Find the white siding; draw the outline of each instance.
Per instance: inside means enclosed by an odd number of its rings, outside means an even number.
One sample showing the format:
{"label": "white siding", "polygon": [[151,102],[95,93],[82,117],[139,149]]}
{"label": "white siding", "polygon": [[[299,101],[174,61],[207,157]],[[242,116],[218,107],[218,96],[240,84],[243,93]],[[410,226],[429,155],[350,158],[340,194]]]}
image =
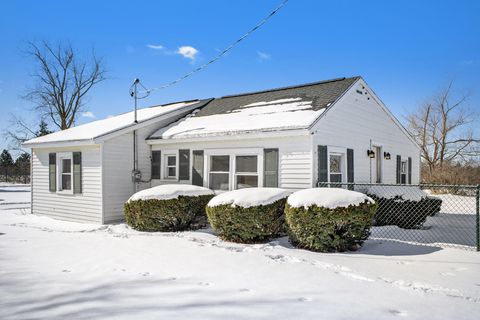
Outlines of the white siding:
{"label": "white siding", "polygon": [[[312,157],[310,137],[306,135],[307,136],[279,138],[250,139],[246,138],[241,140],[235,139],[229,139],[221,141],[185,142],[178,142],[174,144],[158,144],[152,145],[152,150],[162,150],[162,157],[163,157],[165,150],[175,150],[177,153],[179,149],[202,150],[234,149],[238,150],[245,149],[245,150],[257,148],[279,148],[279,187],[290,189],[296,189],[307,188],[312,185]],[[191,183],[191,173],[190,176],[190,181],[153,180],[152,185],[172,183]],[[162,171],[164,159],[162,158]]]}
{"label": "white siding", "polygon": [[[101,164],[100,147],[86,147],[46,149],[32,149],[32,212],[35,214],[48,216],[54,218],[71,221],[99,223],[102,223],[102,199],[101,176]],[[48,169],[49,159],[49,153],[54,152],[73,152],[78,151],[82,152],[82,194],[62,194],[49,191],[49,173]]]}
{"label": "white siding", "polygon": [[135,186],[132,180],[131,175],[133,168],[133,132],[126,133],[108,140],[103,143],[102,150],[103,154],[104,182],[104,223],[109,223],[124,220],[124,203],[134,192],[150,187],[151,162],[150,157],[150,146],[146,144],[146,138],[161,127],[169,122],[165,120],[140,129],[136,131],[137,136],[138,156],[138,168],[141,172],[143,182],[139,183]]}
{"label": "white siding", "polygon": [[[371,148],[373,143],[381,144],[384,151],[391,153],[391,160],[385,160],[381,154],[383,166],[383,183],[396,183],[396,156],[401,155],[403,160],[412,157],[412,184],[419,183],[420,161],[420,154],[418,148],[383,109],[377,99],[378,99],[361,79],[319,120],[312,130],[314,134],[312,140],[314,154],[313,177],[317,180],[317,145],[325,145],[335,147],[350,148],[354,149],[354,182],[371,182],[371,170],[374,170],[375,160],[367,157],[367,150]],[[357,88],[363,92],[368,91],[368,95],[356,93]]]}

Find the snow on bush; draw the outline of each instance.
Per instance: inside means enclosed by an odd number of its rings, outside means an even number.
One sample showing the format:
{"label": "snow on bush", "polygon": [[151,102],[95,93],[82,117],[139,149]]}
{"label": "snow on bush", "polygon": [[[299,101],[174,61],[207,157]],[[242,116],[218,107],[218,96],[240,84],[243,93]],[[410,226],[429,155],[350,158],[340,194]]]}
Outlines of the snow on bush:
{"label": "snow on bush", "polygon": [[215,193],[210,189],[198,186],[182,184],[170,184],[166,185],[162,185],[140,191],[131,196],[128,200],[128,202],[136,200],[145,200],[154,199],[161,200],[176,199],[180,196],[193,196],[212,195]]}
{"label": "snow on bush", "polygon": [[374,203],[374,201],[369,197],[362,193],[347,190],[339,188],[312,188],[298,191],[289,196],[287,201],[290,206],[297,208],[302,207],[307,208],[313,205],[326,208],[333,209],[340,207],[347,207],[351,205],[358,205],[365,202]]}
{"label": "snow on bush", "polygon": [[372,186],[367,190],[367,194],[374,195],[379,198],[391,199],[396,198],[400,198],[404,200],[417,201],[427,198],[428,194],[418,187],[414,186],[383,186]]}
{"label": "snow on bush", "polygon": [[206,210],[207,216],[211,226],[218,234],[221,238],[229,241],[249,243],[265,241],[281,233],[284,227],[284,209],[286,198],[291,192],[283,189],[273,188],[247,188],[223,193],[213,198],[208,204]]}
{"label": "snow on bush", "polygon": [[213,196],[213,191],[202,187],[177,184],[179,185],[164,185],[144,190],[133,195],[125,204],[125,215],[127,224],[136,230],[147,231],[179,231],[195,229],[206,225],[205,206]]}
{"label": "snow on bush", "polygon": [[315,251],[328,252],[355,250],[368,238],[373,217],[377,206],[373,200],[364,194],[339,188],[315,188],[298,191],[294,193],[288,198],[285,210],[285,214],[290,240],[295,246]]}
{"label": "snow on bush", "polygon": [[211,207],[222,205],[230,205],[233,207],[239,206],[240,207],[246,208],[263,205],[267,205],[273,203],[278,200],[286,197],[291,194],[291,191],[286,190],[278,188],[245,188],[243,189],[235,190],[228,192],[223,193],[216,196],[207,204]]}

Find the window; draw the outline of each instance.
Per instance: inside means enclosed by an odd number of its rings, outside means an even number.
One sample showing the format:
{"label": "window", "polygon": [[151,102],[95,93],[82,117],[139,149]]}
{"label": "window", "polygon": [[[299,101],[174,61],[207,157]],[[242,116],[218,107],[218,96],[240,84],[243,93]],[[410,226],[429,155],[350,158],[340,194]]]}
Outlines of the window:
{"label": "window", "polygon": [[235,166],[235,177],[236,185],[235,189],[239,189],[253,187],[258,187],[258,157],[255,155],[250,155],[248,156],[236,156],[235,161],[236,165]]}
{"label": "window", "polygon": [[209,188],[213,190],[229,190],[229,180],[230,156],[226,155],[215,155],[210,157],[210,163],[209,184]]}
{"label": "window", "polygon": [[329,159],[330,182],[341,182],[343,181],[343,177],[342,170],[343,172],[342,155],[340,154],[330,154]]}
{"label": "window", "polygon": [[72,167],[71,169],[72,159],[70,158],[62,158],[61,161],[61,190],[72,190]]}
{"label": "window", "polygon": [[407,161],[401,161],[401,168],[400,172],[401,184],[406,184],[407,178]]}
{"label": "window", "polygon": [[165,164],[166,162],[165,169],[165,178],[168,179],[172,179],[176,178],[176,155],[166,155],[165,158],[166,159]]}

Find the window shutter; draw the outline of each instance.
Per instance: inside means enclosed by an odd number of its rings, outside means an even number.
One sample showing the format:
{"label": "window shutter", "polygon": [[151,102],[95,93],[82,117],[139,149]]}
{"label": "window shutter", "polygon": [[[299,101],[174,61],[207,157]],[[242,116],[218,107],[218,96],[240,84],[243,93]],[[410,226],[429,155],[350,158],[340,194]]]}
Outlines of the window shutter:
{"label": "window shutter", "polygon": [[397,155],[396,158],[396,183],[399,184],[401,183],[401,155]]}
{"label": "window shutter", "polygon": [[[347,149],[347,182],[349,183],[353,183],[354,181],[354,150],[352,149]],[[349,185],[348,188],[352,190],[353,188],[353,186]]]}
{"label": "window shutter", "polygon": [[192,184],[195,185],[199,186],[203,186],[204,168],[204,151],[202,150],[193,150],[192,155],[193,153],[192,168]]}
{"label": "window shutter", "polygon": [[278,149],[264,149],[264,187],[278,187],[278,174],[279,160]]}
{"label": "window shutter", "polygon": [[183,150],[179,150],[179,180],[189,180],[190,178],[190,151],[189,149],[185,149]]}
{"label": "window shutter", "polygon": [[152,151],[151,157],[152,155],[151,162],[151,179],[160,179],[161,165],[161,151]]}
{"label": "window shutter", "polygon": [[327,182],[328,182],[328,161],[327,146],[323,146],[319,145],[318,148],[318,183]]}
{"label": "window shutter", "polygon": [[73,152],[73,190],[74,194],[82,193],[82,161],[81,152]]}
{"label": "window shutter", "polygon": [[49,153],[49,191],[54,192],[56,191],[56,153]]}
{"label": "window shutter", "polygon": [[408,173],[407,171],[408,179],[407,177],[408,184],[411,184],[412,182],[412,158],[410,157],[408,157]]}

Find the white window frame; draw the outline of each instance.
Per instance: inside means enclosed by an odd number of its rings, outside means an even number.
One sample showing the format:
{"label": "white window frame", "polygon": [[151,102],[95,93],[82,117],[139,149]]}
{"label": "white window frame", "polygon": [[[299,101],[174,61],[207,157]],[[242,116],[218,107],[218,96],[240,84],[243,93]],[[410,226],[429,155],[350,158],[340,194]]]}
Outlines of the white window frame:
{"label": "white window frame", "polygon": [[341,156],[341,174],[342,176],[341,183],[343,183],[347,182],[347,156],[346,158],[347,149],[342,147],[335,147],[329,146],[327,147],[328,151],[328,161],[327,165],[328,173],[328,182],[332,182],[330,178],[331,173],[330,168],[330,156],[333,155],[337,155]]}
{"label": "white window frame", "polygon": [[[400,175],[400,184],[408,184],[408,180],[407,182],[408,176],[408,161],[409,160],[401,158]],[[402,182],[402,176],[405,176],[405,183]]]}
{"label": "white window frame", "polygon": [[[238,176],[256,176],[257,178],[257,187],[261,186],[259,183],[259,171],[258,156],[255,154],[246,154],[248,155],[242,154],[237,154],[235,155],[234,166],[234,185],[235,189],[237,188],[238,180],[237,181]],[[253,157],[253,156],[257,157],[257,171],[255,172],[237,172],[236,169],[236,165],[237,157],[241,157],[242,156],[249,156]]]}
{"label": "white window frame", "polygon": [[[232,156],[228,154],[214,154],[208,156],[209,165],[208,168],[208,175],[207,179],[208,183],[208,188],[210,188],[210,174],[228,174],[228,178],[229,178],[228,182],[229,188],[228,186],[228,190],[221,190],[219,189],[214,191],[221,192],[225,192],[231,190],[230,188],[231,184],[231,178],[232,160]],[[211,161],[211,157],[215,157],[213,156],[228,156],[229,158],[229,170],[227,171],[211,171],[210,168]]]}
{"label": "white window frame", "polygon": [[[163,168],[162,173],[163,179],[168,180],[177,180],[178,178],[178,152],[168,152],[163,155]],[[175,175],[173,176],[169,176],[168,172],[170,167],[171,168],[174,167],[175,169]],[[169,157],[175,157],[175,164],[173,165],[169,165],[168,162]]]}
{"label": "white window frame", "polygon": [[[236,189],[236,177],[235,173],[236,165],[236,156],[257,156],[257,164],[258,186],[263,186],[263,173],[264,169],[263,164],[263,148],[237,148],[235,149],[228,148],[224,149],[204,149],[204,169],[206,181],[206,186],[209,187],[210,185],[210,166],[211,156],[219,155],[230,156],[229,169],[229,191]],[[213,190],[217,193],[225,192],[227,190]]]}
{"label": "white window frame", "polygon": [[[62,194],[73,194],[74,192],[73,171],[73,152],[63,152],[61,153],[57,153],[57,160],[56,158],[57,164],[57,193]],[[71,188],[69,189],[62,189],[62,178],[64,174],[63,171],[63,160],[68,160],[66,159],[70,160],[70,170]]]}

